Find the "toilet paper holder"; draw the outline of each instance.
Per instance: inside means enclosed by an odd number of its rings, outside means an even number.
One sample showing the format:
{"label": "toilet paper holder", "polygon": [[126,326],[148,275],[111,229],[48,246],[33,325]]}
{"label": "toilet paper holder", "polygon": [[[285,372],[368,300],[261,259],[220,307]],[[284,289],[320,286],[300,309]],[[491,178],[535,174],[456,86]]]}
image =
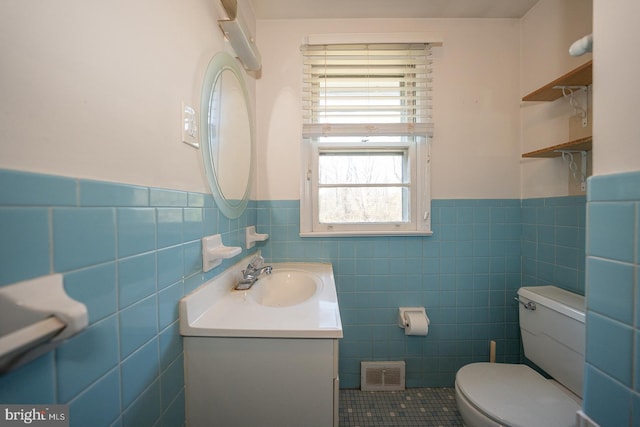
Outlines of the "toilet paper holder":
{"label": "toilet paper holder", "polygon": [[426,311],[424,307],[399,307],[398,322],[398,326],[402,328],[406,328],[408,326],[408,322],[406,318],[405,314],[411,312],[416,312],[421,313],[426,316]]}

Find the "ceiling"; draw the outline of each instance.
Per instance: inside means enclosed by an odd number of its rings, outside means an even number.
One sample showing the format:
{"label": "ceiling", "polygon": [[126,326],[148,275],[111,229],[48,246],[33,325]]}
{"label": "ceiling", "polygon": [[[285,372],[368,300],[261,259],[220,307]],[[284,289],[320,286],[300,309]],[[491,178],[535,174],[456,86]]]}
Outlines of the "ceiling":
{"label": "ceiling", "polygon": [[257,19],[327,19],[350,18],[522,18],[539,0],[250,0]]}

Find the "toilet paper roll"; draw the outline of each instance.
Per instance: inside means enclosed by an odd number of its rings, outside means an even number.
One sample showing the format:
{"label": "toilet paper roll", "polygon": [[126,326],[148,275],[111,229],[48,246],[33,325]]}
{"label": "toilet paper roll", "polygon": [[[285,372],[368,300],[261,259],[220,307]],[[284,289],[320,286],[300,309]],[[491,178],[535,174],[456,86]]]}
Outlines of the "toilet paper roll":
{"label": "toilet paper roll", "polygon": [[423,313],[419,312],[405,312],[406,325],[405,330],[405,335],[411,335],[426,336],[428,333],[429,320],[427,316]]}

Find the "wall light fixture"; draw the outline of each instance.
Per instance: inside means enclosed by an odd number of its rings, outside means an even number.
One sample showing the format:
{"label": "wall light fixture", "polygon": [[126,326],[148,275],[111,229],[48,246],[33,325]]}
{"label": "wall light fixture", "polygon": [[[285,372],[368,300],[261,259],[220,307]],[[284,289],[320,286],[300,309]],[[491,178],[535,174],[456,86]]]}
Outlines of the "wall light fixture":
{"label": "wall light fixture", "polygon": [[244,26],[240,20],[237,12],[237,0],[221,0],[228,19],[218,21],[219,25],[235,52],[238,58],[245,68],[250,71],[258,71],[261,67],[261,55],[255,43],[255,39]]}

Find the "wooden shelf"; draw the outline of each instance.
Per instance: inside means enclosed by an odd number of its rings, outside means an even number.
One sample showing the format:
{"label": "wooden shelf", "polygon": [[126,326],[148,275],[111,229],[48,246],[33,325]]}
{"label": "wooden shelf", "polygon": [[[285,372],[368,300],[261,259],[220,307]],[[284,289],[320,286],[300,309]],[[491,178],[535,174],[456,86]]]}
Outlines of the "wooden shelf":
{"label": "wooden shelf", "polygon": [[526,153],[521,156],[524,158],[548,158],[559,157],[563,154],[558,150],[571,151],[590,151],[592,148],[592,137],[589,136],[553,146]]}
{"label": "wooden shelf", "polygon": [[588,86],[592,84],[592,62],[591,60],[571,71],[550,83],[529,94],[522,98],[523,101],[553,101],[561,97],[562,97],[562,90],[558,89],[552,89],[556,86]]}
{"label": "wooden shelf", "polygon": [[[555,101],[563,96],[562,90],[553,88],[559,86],[588,86],[592,84],[592,61],[590,60],[548,84],[529,94],[522,98],[523,101]],[[588,151],[592,150],[592,136],[588,136],[564,143],[526,153],[521,156],[524,158],[551,158],[563,156],[560,151]]]}

